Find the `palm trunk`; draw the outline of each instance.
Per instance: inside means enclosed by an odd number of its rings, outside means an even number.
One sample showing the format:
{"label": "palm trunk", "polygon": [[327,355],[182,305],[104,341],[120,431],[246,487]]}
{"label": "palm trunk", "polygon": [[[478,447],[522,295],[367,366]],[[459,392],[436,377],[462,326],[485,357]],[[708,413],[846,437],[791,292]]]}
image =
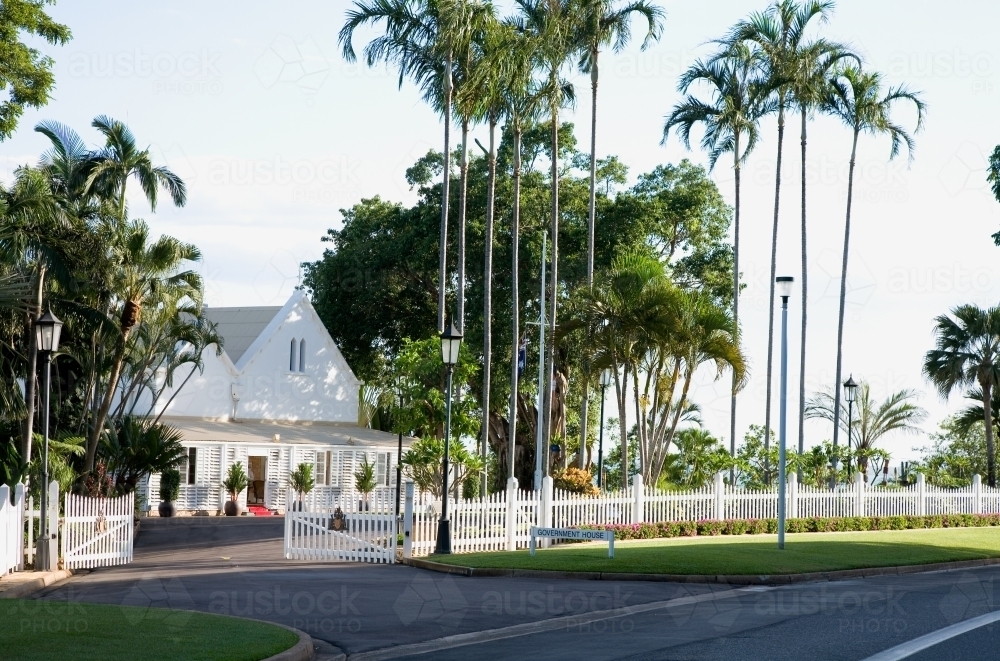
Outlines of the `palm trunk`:
{"label": "palm trunk", "polygon": [[[741,169],[739,151],[740,146],[739,135],[736,134],[734,144],[735,211],[734,216],[734,258],[733,279],[734,289],[733,312],[734,328],[738,346],[740,342],[739,307],[740,285],[739,255],[740,235],[740,181]],[[730,441],[730,451],[731,457],[736,457],[736,426],[737,408],[736,393],[738,384],[735,370],[732,377],[731,400]],[[735,486],[735,467],[730,467],[730,485]]]}
{"label": "palm trunk", "polygon": [[[588,290],[592,291],[594,279],[595,232],[596,210],[596,141],[597,119],[598,77],[598,62],[599,52],[595,47],[591,53],[592,114],[591,124],[588,223],[587,269],[586,273]],[[584,377],[582,387],[581,422],[581,436],[579,456],[579,468],[583,470],[586,466],[586,453],[588,430],[589,412],[590,361],[588,356],[585,360]],[[588,339],[587,345],[589,352],[591,329],[589,322],[587,327]]]}
{"label": "palm trunk", "polygon": [[515,120],[513,132],[513,205],[511,234],[512,242],[512,346],[511,389],[508,442],[508,478],[515,478],[515,458],[518,409],[518,362],[520,345],[519,328],[519,232],[521,160],[520,154],[521,144],[521,131],[520,126]]}
{"label": "palm trunk", "polygon": [[465,268],[466,214],[468,167],[468,158],[467,153],[468,141],[469,121],[463,117],[461,131],[462,131],[460,175],[458,244],[458,283],[457,306],[457,324],[460,332],[464,332],[465,292],[466,285]]}
{"label": "palm trunk", "polygon": [[849,175],[844,240],[839,301],[837,344],[837,352],[834,391],[834,407],[833,418],[835,422],[833,432],[833,445],[836,450],[838,444],[839,426],[836,421],[840,420],[841,393],[843,333],[846,297],[846,286],[849,250],[850,226],[853,190],[853,183],[856,159],[856,150],[860,129],[855,127],[853,138],[851,156],[849,166]]}
{"label": "palm trunk", "polygon": [[27,412],[22,440],[22,462],[27,465],[31,460],[37,379],[37,364],[38,352],[36,343],[34,323],[42,314],[44,280],[46,271],[45,265],[40,263],[38,267],[38,282],[35,306],[28,314],[26,331],[28,335],[29,344],[28,359],[28,367],[25,377],[25,401]]}
{"label": "palm trunk", "polygon": [[95,466],[96,454],[106,418],[110,409],[120,376],[123,364],[126,344],[128,339],[129,331],[123,331],[123,336],[117,347],[107,385],[103,398],[95,416],[88,440],[84,469],[85,473],[93,472]]}
{"label": "palm trunk", "polygon": [[991,385],[987,382],[981,382],[983,397],[984,420],[986,443],[987,457],[988,486],[996,488],[996,476],[995,443],[991,405]]}
{"label": "palm trunk", "polygon": [[489,162],[485,236],[484,281],[484,315],[483,319],[484,335],[483,359],[484,361],[482,407],[483,411],[481,448],[483,463],[483,469],[480,493],[481,498],[485,498],[487,486],[486,480],[487,476],[486,471],[489,443],[489,431],[492,336],[491,332],[492,314],[492,256],[494,228],[494,204],[496,169],[495,141],[496,115],[491,113],[489,120]]}
{"label": "palm trunk", "polygon": [[627,435],[627,411],[626,404],[627,398],[628,366],[627,362],[622,364],[622,375],[619,379],[619,373],[616,364],[614,377],[615,383],[617,403],[619,414],[619,425],[621,454],[622,488],[627,490],[629,482],[628,470],[629,462]]}
{"label": "palm trunk", "polygon": [[783,103],[779,104],[775,191],[774,210],[772,233],[769,292],[768,346],[767,350],[766,381],[765,422],[764,428],[765,472],[766,480],[770,483],[770,475],[769,456],[771,405],[773,358],[776,256],[778,232],[783,136],[784,132],[784,108]]}
{"label": "palm trunk", "polygon": [[[801,276],[802,280],[800,358],[798,427],[798,452],[801,457],[804,451],[805,388],[806,366],[807,322],[807,307],[808,297],[807,280],[808,276],[807,245],[807,199],[806,195],[807,187],[806,171],[807,161],[807,114],[806,107],[802,105],[801,110]],[[801,483],[803,478],[801,465],[797,470],[797,480]]]}
{"label": "palm trunk", "polygon": [[445,61],[446,74],[444,78],[444,133],[443,172],[439,253],[438,327],[438,332],[443,333],[445,329],[446,303],[447,255],[448,221],[450,172],[450,119],[452,92],[451,78],[452,60],[450,52]]}
{"label": "palm trunk", "polygon": [[543,476],[550,473],[549,461],[551,438],[552,399],[555,352],[555,338],[558,286],[558,182],[558,126],[559,122],[558,107],[554,102],[552,110],[551,165],[551,231],[552,251],[549,293],[550,317],[549,322],[550,330],[547,361],[546,390],[544,394],[543,443]]}

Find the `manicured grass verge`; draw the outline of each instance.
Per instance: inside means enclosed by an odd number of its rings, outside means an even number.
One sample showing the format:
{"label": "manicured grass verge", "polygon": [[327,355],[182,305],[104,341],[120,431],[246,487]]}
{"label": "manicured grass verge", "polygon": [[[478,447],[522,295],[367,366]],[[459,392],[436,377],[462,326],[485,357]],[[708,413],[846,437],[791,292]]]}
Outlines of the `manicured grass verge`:
{"label": "manicured grass verge", "polygon": [[268,624],[187,611],[89,604],[77,602],[9,599],[0,601],[0,659],[7,661],[32,661],[40,659],[73,659],[77,661],[161,661],[184,659],[190,661],[258,661],[290,648],[298,642],[298,637],[288,630]]}
{"label": "manicured grass verge", "polygon": [[645,540],[616,542],[614,559],[607,558],[607,543],[568,544],[538,551],[534,558],[526,551],[461,554],[429,557],[432,561],[475,568],[532,569],[564,571],[708,575],[769,575],[922,564],[1000,557],[1000,531],[994,528],[956,528],[814,534],[787,534],[785,550],[776,549],[776,536],[727,536]]}

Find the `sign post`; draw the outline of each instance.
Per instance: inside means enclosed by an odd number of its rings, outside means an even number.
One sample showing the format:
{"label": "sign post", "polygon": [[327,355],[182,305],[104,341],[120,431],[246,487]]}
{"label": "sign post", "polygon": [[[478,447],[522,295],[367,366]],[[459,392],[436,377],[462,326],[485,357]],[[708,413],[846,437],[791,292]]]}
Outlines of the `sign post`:
{"label": "sign post", "polygon": [[608,558],[614,558],[614,530],[597,530],[562,528],[542,528],[532,526],[530,530],[530,555],[534,556],[537,544],[537,538],[548,539],[574,539],[588,541],[608,541]]}

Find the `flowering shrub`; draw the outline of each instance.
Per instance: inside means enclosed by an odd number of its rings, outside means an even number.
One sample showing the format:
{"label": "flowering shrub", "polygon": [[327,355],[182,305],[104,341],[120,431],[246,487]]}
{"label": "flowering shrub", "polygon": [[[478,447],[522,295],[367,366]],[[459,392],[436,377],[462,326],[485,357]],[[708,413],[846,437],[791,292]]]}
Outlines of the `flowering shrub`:
{"label": "flowering shrub", "polygon": [[[785,529],[790,533],[835,532],[971,527],[1000,527],[1000,514],[954,514],[950,515],[870,517],[843,517],[839,518],[819,517],[787,519]],[[772,534],[777,533],[777,519],[728,519],[724,520],[709,520],[587,526],[581,528],[614,531],[616,540],[626,540],[702,536]]]}
{"label": "flowering shrub", "polygon": [[593,477],[589,471],[573,467],[569,467],[564,470],[553,475],[553,486],[557,489],[589,495],[598,495],[600,492],[593,483]]}

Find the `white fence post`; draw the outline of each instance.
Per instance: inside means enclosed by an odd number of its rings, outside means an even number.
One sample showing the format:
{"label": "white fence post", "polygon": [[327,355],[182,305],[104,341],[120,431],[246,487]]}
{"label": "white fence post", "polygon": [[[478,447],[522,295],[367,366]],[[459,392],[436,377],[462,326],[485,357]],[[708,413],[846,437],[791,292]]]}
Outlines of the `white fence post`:
{"label": "white fence post", "polygon": [[855,494],[854,511],[853,515],[856,517],[861,517],[865,516],[865,506],[864,502],[865,480],[864,475],[861,471],[855,472],[855,483],[854,488]]}
{"label": "white fence post", "polygon": [[918,516],[926,516],[926,488],[924,475],[921,473],[917,473],[917,498]]}
{"label": "white fence post", "polygon": [[414,489],[414,484],[412,480],[405,480],[405,503],[403,519],[403,558],[412,558],[413,531]]}
{"label": "white fence post", "polygon": [[512,551],[516,550],[516,536],[517,514],[518,504],[517,500],[518,494],[518,480],[512,476],[507,480],[506,497],[506,545],[507,551]]}
{"label": "white fence post", "polygon": [[725,517],[724,496],[725,497],[724,491],[725,487],[724,482],[723,473],[719,472],[714,477],[714,518],[717,520],[723,520]]}
{"label": "white fence post", "polygon": [[[537,518],[539,527],[548,528],[553,526],[553,497],[554,483],[552,477],[547,475],[542,479],[542,491],[539,503],[540,512]],[[548,548],[551,542],[547,539],[543,539],[541,543],[542,548]]]}
{"label": "white fence post", "polygon": [[793,471],[788,474],[788,518],[798,518],[798,486],[797,473]]}
{"label": "white fence post", "polygon": [[637,474],[634,479],[632,487],[633,491],[632,524],[640,524],[644,522],[644,486],[642,474]]}
{"label": "white fence post", "polygon": [[978,514],[983,514],[983,505],[981,475],[975,474],[972,479],[973,501],[973,513]]}

